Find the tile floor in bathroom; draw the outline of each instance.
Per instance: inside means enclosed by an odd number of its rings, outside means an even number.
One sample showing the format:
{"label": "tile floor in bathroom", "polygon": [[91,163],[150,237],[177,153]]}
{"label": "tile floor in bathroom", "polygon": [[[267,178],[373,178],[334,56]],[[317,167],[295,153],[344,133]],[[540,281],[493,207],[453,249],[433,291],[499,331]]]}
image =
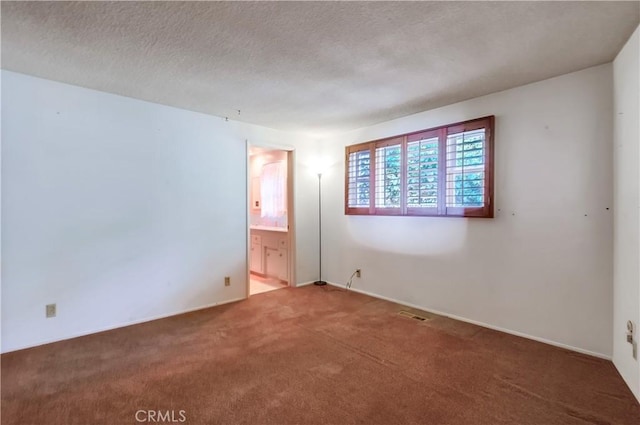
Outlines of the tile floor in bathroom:
{"label": "tile floor in bathroom", "polygon": [[263,277],[250,273],[250,295],[254,295],[279,289],[285,288],[289,285],[276,278]]}

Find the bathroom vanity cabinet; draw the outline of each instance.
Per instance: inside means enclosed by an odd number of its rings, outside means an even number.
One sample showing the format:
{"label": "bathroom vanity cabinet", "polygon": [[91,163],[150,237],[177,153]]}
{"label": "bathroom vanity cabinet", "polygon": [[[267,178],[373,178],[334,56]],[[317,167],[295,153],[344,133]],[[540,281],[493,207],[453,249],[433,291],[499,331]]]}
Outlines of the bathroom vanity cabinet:
{"label": "bathroom vanity cabinet", "polygon": [[268,228],[264,226],[255,226],[250,229],[251,238],[250,265],[250,270],[255,273],[269,277],[276,278],[287,282],[289,278],[288,273],[289,268],[288,249],[288,234],[286,229],[274,228]]}

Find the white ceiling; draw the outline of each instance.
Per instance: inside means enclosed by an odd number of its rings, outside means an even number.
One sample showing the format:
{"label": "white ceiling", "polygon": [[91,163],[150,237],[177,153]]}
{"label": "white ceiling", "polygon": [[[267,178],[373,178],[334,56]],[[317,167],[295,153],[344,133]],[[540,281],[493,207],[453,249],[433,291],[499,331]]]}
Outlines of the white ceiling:
{"label": "white ceiling", "polygon": [[86,87],[280,129],[327,133],[360,127],[555,76],[611,61],[639,22],[639,2],[197,2],[2,2],[2,68]]}

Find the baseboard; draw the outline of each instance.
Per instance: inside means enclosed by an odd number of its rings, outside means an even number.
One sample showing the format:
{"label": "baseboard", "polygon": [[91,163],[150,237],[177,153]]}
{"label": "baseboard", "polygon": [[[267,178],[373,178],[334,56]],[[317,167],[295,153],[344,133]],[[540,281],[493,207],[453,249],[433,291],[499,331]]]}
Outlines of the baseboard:
{"label": "baseboard", "polygon": [[636,388],[633,387],[633,383],[631,382],[627,379],[627,375],[623,375],[620,368],[617,363],[618,362],[614,359],[613,358],[612,362],[616,370],[620,377],[630,389],[633,394],[640,404],[640,387]]}
{"label": "baseboard", "polygon": [[310,285],[314,283],[316,281],[309,281],[307,282],[299,283],[294,287],[300,287]]}
{"label": "baseboard", "polygon": [[[367,291],[355,288],[350,288],[349,290],[376,298],[396,303],[453,319],[509,334],[569,350],[583,354],[611,361],[613,356],[607,355],[558,342],[516,331],[459,316],[436,310],[388,297],[383,296]],[[345,284],[338,284],[331,282],[326,282],[333,286],[344,288]]]}
{"label": "baseboard", "polygon": [[59,339],[45,340],[42,341],[6,351],[2,351],[2,354],[32,348],[39,346],[76,338],[112,330],[139,324],[153,321],[175,316],[188,313],[213,307],[245,300],[247,298],[243,297],[209,304],[181,311],[167,314],[154,316],[147,318],[136,320],[102,328],[95,330],[83,332]]}

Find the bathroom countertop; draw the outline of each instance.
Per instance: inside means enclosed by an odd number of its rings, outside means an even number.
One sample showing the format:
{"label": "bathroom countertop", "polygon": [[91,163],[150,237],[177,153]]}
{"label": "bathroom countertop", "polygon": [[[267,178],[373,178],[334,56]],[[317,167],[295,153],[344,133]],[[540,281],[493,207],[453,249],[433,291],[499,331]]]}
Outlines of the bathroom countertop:
{"label": "bathroom countertop", "polygon": [[288,231],[287,228],[282,227],[268,226],[256,225],[252,225],[251,227],[250,225],[250,230],[262,230],[266,231],[285,232],[285,233]]}

